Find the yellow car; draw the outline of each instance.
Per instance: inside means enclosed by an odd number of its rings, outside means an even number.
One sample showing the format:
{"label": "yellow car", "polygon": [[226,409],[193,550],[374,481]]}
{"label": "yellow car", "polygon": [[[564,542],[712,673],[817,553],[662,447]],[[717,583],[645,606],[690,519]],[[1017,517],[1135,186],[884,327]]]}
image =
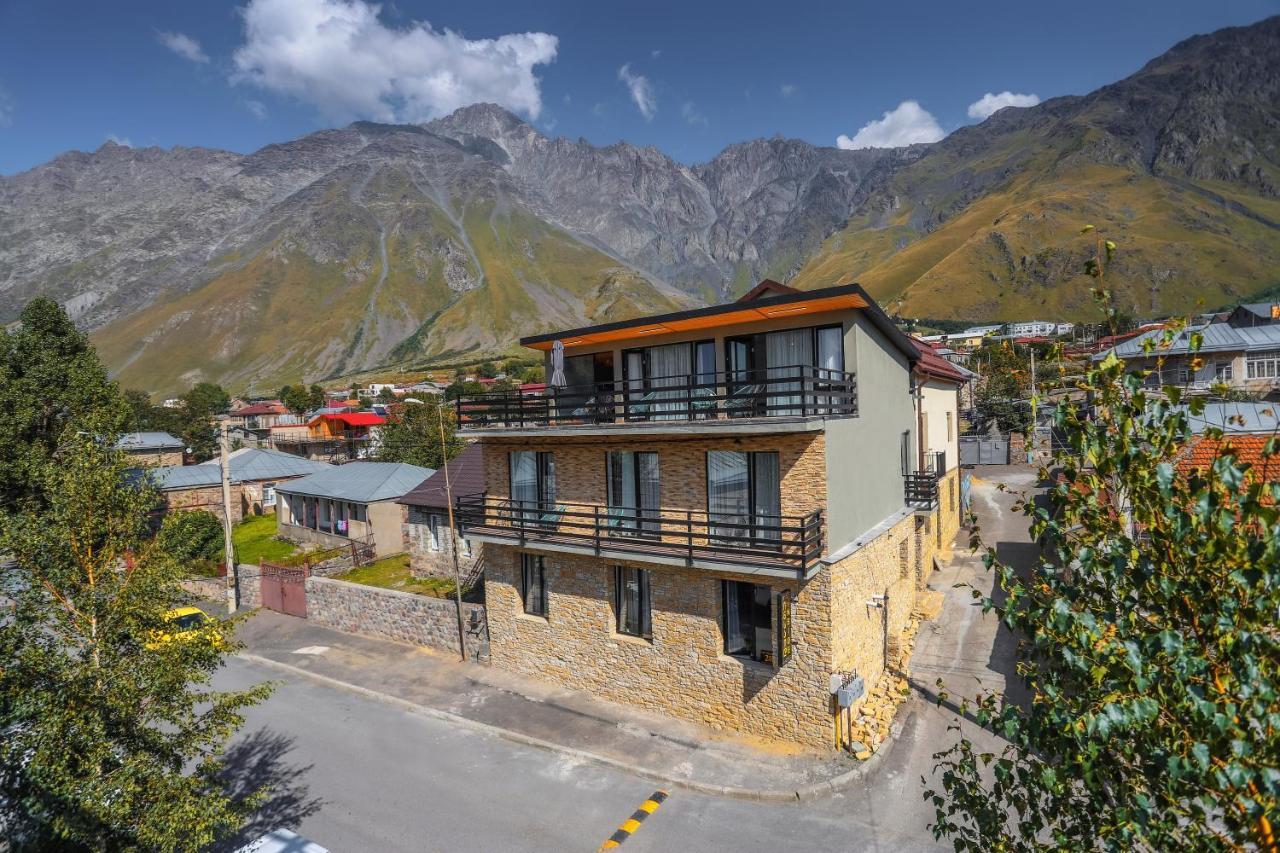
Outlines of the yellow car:
{"label": "yellow car", "polygon": [[202,638],[218,648],[225,648],[225,642],[218,627],[203,610],[193,606],[184,606],[167,611],[163,617],[172,628],[153,632],[151,638],[145,645],[147,649],[153,650],[175,641],[187,642],[197,638]]}

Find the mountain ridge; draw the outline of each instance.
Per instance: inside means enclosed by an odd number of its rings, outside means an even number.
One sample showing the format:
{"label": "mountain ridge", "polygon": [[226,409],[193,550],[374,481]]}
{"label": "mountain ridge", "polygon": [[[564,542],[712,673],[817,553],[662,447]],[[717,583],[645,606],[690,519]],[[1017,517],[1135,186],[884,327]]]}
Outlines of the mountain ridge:
{"label": "mountain ridge", "polygon": [[1088,280],[1076,274],[1086,250],[1075,237],[1082,221],[1096,222],[1123,245],[1112,282],[1137,313],[1188,310],[1198,301],[1242,297],[1277,283],[1280,210],[1280,17],[1252,25],[1185,40],[1129,77],[1085,95],[1057,97],[1031,108],[1007,108],[932,145],[847,151],[776,136],[731,144],[705,163],[682,165],[655,147],[548,137],[503,108],[479,103],[419,126],[356,122],[241,154],[192,146],[132,149],[107,142],[95,152],[70,152],[0,183],[0,321],[8,321],[34,294],[57,297],[88,330],[121,381],[160,391],[211,378],[245,390],[268,390],[278,383],[501,354],[521,335],[729,299],[765,276],[808,288],[858,279],[880,300],[918,316],[1012,317],[1029,311],[1080,320],[1092,311]]}

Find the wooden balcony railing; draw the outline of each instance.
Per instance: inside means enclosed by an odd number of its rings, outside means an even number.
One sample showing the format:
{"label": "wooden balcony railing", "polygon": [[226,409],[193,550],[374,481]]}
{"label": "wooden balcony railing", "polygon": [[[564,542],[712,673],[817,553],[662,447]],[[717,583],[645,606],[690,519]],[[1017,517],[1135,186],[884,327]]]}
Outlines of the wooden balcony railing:
{"label": "wooden balcony railing", "polygon": [[459,398],[456,403],[458,421],[464,428],[521,427],[543,427],[560,424],[595,424],[637,422],[692,421],[750,418],[858,415],[856,379],[852,373],[803,365],[752,371],[660,377],[569,386],[547,386],[546,391],[535,394],[518,390],[484,393]]}
{"label": "wooden balcony railing", "polygon": [[518,501],[481,495],[456,499],[457,520],[465,533],[495,537],[517,544],[558,545],[633,555],[640,560],[646,557],[681,558],[689,563],[706,562],[745,566],[784,568],[804,572],[821,557],[823,549],[823,517],[820,509],[803,516],[746,516],[683,510],[655,510],[565,502]]}

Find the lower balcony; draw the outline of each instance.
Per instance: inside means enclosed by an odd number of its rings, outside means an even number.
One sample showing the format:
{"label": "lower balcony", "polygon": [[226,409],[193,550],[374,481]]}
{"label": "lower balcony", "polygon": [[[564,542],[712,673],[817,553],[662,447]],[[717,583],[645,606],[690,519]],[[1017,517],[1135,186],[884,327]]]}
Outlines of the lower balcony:
{"label": "lower balcony", "polygon": [[923,470],[904,473],[905,504],[919,510],[931,510],[937,507],[939,500],[939,482],[947,470],[945,453],[939,451],[925,454],[925,466]]}
{"label": "lower balcony", "polygon": [[816,568],[823,552],[823,517],[820,509],[803,516],[770,516],[766,517],[681,510],[654,510],[580,503],[519,501],[484,496],[457,499],[458,522],[467,537],[479,541],[612,558],[791,578],[799,577]]}

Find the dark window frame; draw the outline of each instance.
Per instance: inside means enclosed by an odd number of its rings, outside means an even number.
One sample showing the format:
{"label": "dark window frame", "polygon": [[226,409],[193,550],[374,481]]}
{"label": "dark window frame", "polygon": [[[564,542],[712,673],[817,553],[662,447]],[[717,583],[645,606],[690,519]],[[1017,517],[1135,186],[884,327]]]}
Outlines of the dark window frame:
{"label": "dark window frame", "polygon": [[[522,611],[527,615],[548,618],[549,606],[547,591],[545,557],[541,555],[521,552],[520,557],[521,579],[520,583]],[[538,602],[541,608],[530,610],[529,588],[530,564],[535,565],[538,585]]]}
{"label": "dark window frame", "polygon": [[[650,573],[648,569],[622,565],[614,565],[614,617],[615,632],[620,635],[629,636],[652,641],[652,594]],[[635,573],[640,591],[639,602],[640,612],[634,630],[624,622],[623,591],[627,573]]]}
{"label": "dark window frame", "polygon": [[[778,590],[767,584],[759,584],[748,581],[725,580],[721,580],[721,615],[720,624],[722,635],[722,651],[725,656],[763,666],[777,667],[777,659],[777,627],[774,611],[774,605]],[[751,618],[750,629],[752,633],[752,645],[754,645],[754,632],[763,626],[755,620],[759,613],[760,607],[755,601],[755,590],[759,588],[767,591],[766,598],[767,603],[763,609],[769,621],[770,642],[767,649],[755,649],[754,653],[750,652],[745,653],[730,651],[730,634],[728,625],[730,605],[730,590],[736,591],[738,586],[751,587],[753,603],[751,609]],[[767,652],[768,660],[761,660],[761,652]],[[742,618],[741,611],[738,618],[741,624]]]}
{"label": "dark window frame", "polygon": [[784,472],[782,466],[783,462],[781,452],[774,450],[750,451],[720,448],[706,450],[704,457],[705,473],[704,480],[706,495],[706,508],[708,527],[714,529],[713,512],[711,508],[712,485],[711,478],[711,454],[716,452],[739,453],[747,457],[747,514],[749,527],[749,531],[741,531],[735,536],[716,536],[712,539],[729,539],[737,541],[746,541],[758,546],[778,546],[782,530],[773,531],[778,538],[765,538],[758,535],[758,526],[754,521],[760,514],[757,499],[758,481],[756,475],[756,456],[770,454],[777,458],[779,519],[774,527],[781,528],[782,489]]}

